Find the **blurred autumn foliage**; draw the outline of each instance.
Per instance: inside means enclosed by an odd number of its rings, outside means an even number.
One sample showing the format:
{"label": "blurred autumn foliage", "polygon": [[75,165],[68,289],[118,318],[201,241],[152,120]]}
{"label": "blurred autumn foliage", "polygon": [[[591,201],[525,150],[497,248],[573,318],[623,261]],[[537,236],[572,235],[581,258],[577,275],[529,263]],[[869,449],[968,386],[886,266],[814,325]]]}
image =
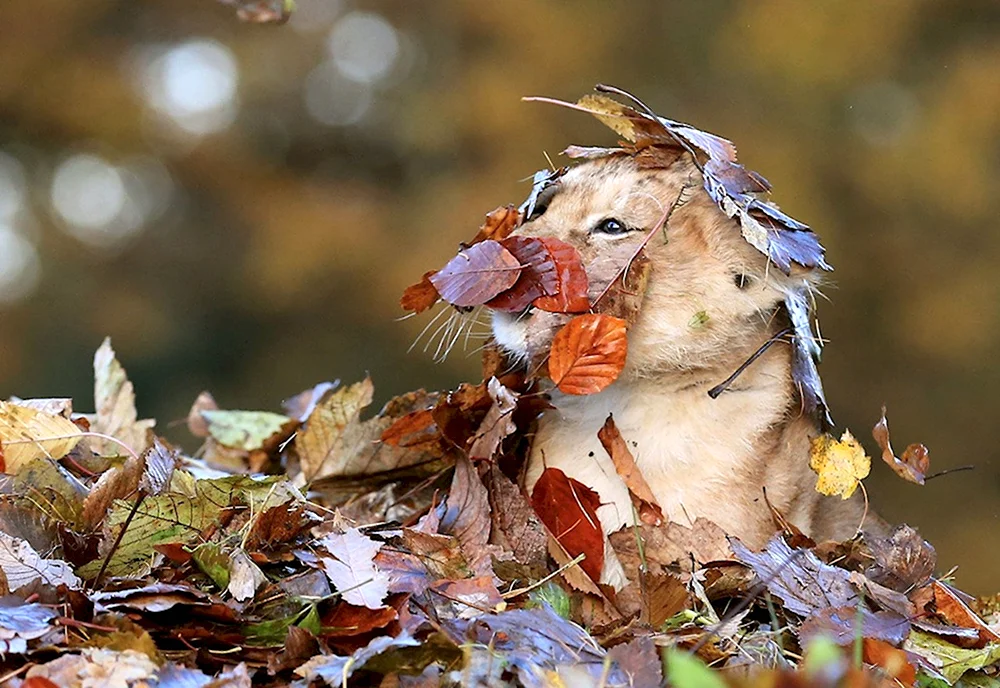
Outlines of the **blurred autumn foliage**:
{"label": "blurred autumn foliage", "polygon": [[40,0],[0,5],[0,395],[86,397],[90,354],[106,334],[129,363],[143,417],[181,418],[200,389],[211,388],[228,407],[265,408],[321,379],[374,377],[382,398],[417,387],[440,388],[476,376],[477,360],[456,351],[440,366],[410,346],[427,319],[399,322],[398,294],[429,267],[441,264],[494,207],[525,197],[532,173],[568,144],[610,145],[614,138],[587,116],[519,101],[524,94],[574,98],[600,80],[625,86],[665,115],[726,136],[740,145],[741,159],[770,178],[781,207],[818,230],[836,270],[819,313],[828,345],[821,370],[837,426],[853,428],[872,454],[877,447],[866,432],[887,402],[899,440],[930,446],[936,470],[974,462],[976,471],[941,477],[921,489],[876,470],[872,493],[886,518],[915,525],[937,546],[943,567],[959,564],[958,582],[972,592],[994,592],[1000,564],[1000,465],[994,421],[1000,404],[1000,71],[1000,7],[992,2],[754,0],[682,2],[397,2],[298,0],[298,11],[284,27],[237,22],[232,9],[208,0]]}

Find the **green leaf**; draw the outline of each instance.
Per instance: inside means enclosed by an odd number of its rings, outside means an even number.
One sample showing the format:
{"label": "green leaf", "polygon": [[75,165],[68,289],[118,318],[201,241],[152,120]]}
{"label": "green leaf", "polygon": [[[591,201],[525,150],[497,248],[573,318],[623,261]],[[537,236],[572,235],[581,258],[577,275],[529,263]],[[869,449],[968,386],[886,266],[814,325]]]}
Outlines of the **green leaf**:
{"label": "green leaf", "polygon": [[549,581],[544,585],[530,592],[529,597],[530,602],[536,606],[540,606],[544,603],[548,603],[556,614],[565,619],[569,619],[570,613],[570,599],[568,594],[563,588],[553,581]]}
{"label": "green leaf", "polygon": [[293,419],[283,415],[267,412],[232,410],[206,410],[201,412],[202,417],[207,421],[209,434],[218,442],[227,447],[249,451],[260,449],[266,440],[286,429],[286,425],[296,423]]}
{"label": "green leaf", "polygon": [[672,648],[666,648],[663,653],[665,672],[669,682],[674,688],[726,688],[726,684],[719,676],[691,654]]}
{"label": "green leaf", "polygon": [[217,543],[204,543],[197,546],[192,552],[192,558],[199,569],[213,581],[218,588],[225,590],[229,584],[229,557]]}
{"label": "green leaf", "polygon": [[913,629],[904,644],[903,649],[922,656],[932,664],[950,684],[954,684],[962,675],[971,670],[982,669],[1000,661],[1000,644],[992,643],[980,649],[968,649],[959,647],[947,642],[936,636]]}

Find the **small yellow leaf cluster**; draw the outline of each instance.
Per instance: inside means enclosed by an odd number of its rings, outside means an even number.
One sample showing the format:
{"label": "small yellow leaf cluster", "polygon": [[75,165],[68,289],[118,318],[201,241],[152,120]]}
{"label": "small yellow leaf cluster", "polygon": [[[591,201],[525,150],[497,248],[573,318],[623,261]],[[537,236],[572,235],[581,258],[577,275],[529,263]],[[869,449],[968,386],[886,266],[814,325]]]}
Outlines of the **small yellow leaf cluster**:
{"label": "small yellow leaf cluster", "polygon": [[860,443],[846,430],[839,441],[826,433],[813,439],[810,454],[810,467],[819,475],[815,489],[822,494],[831,496],[837,495],[846,500],[853,494],[862,479],[868,476],[872,463]]}

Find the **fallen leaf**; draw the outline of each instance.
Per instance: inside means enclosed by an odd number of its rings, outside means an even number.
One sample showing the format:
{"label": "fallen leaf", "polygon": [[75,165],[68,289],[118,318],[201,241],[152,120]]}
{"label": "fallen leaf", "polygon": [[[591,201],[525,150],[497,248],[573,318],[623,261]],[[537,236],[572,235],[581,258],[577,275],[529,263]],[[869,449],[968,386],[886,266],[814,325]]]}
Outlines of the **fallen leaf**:
{"label": "fallen leaf", "polygon": [[900,645],[910,632],[910,624],[907,618],[896,613],[884,611],[873,612],[863,607],[860,611],[856,605],[844,607],[829,607],[818,610],[807,618],[799,628],[799,636],[802,643],[807,645],[818,636],[827,637],[839,645],[846,646],[853,644],[859,635],[867,639],[875,639],[895,645]]}
{"label": "fallen leaf", "polygon": [[872,561],[865,571],[865,576],[873,581],[896,591],[905,592],[918,588],[928,581],[936,569],[937,558],[935,548],[924,540],[916,530],[904,524],[895,527],[885,538],[871,533],[863,533],[864,541],[870,549]]}
{"label": "fallen leaf", "polygon": [[371,379],[367,378],[363,381],[335,391],[315,408],[296,438],[296,447],[300,457],[302,473],[306,481],[341,472],[341,468],[337,459],[345,453],[344,432],[349,424],[357,423],[361,411],[371,403],[374,389]]}
{"label": "fallen leaf", "polygon": [[318,404],[326,398],[328,394],[339,387],[340,381],[336,380],[332,382],[322,382],[315,385],[313,387],[283,401],[281,405],[288,416],[302,423],[306,421]]}
{"label": "fallen leaf", "polygon": [[154,437],[152,446],[142,455],[143,469],[138,485],[139,489],[150,495],[158,495],[163,493],[168,486],[178,461],[178,452],[167,447],[158,437]]}
{"label": "fallen leaf", "polygon": [[490,465],[486,477],[490,503],[490,513],[492,521],[491,542],[511,552],[518,562],[528,565],[544,565],[546,558],[546,551],[548,535],[544,526],[519,487],[512,482],[496,465]]}
{"label": "fallen leaf", "polygon": [[434,305],[440,299],[440,295],[430,279],[437,271],[428,271],[422,277],[420,281],[406,288],[403,293],[400,299],[400,305],[404,310],[419,313],[428,309]]}
{"label": "fallen leaf", "polygon": [[121,466],[116,466],[104,472],[92,487],[83,502],[82,520],[87,526],[94,527],[102,521],[115,500],[124,499],[137,491],[143,474],[143,462],[133,457],[128,457]]}
{"label": "fallen leaf", "polygon": [[492,576],[481,576],[460,580],[441,580],[434,583],[430,589],[435,595],[445,600],[447,605],[435,603],[439,618],[457,618],[472,619],[482,614],[496,611],[504,605],[503,599],[494,582]]}
{"label": "fallen leaf", "polygon": [[27,642],[41,637],[53,629],[51,622],[58,616],[55,611],[37,603],[27,603],[15,596],[0,597],[0,651],[12,654],[24,654],[27,650]]}
{"label": "fallen leaf", "polygon": [[652,267],[652,261],[646,256],[644,252],[640,252],[629,264],[624,275],[614,281],[600,300],[594,304],[595,312],[617,317],[625,321],[627,328],[635,324],[639,314],[640,308],[645,296]]}
{"label": "fallen leaf", "polygon": [[521,212],[513,205],[499,207],[488,213],[484,222],[469,245],[473,245],[486,240],[502,241],[508,237],[521,222],[522,216]]}
{"label": "fallen leaf", "polygon": [[252,599],[255,595],[258,588],[265,584],[268,580],[262,570],[254,563],[243,549],[237,548],[231,554],[229,558],[229,579],[227,590],[237,601],[244,601]]}
{"label": "fallen leaf", "polygon": [[981,619],[961,598],[950,586],[940,580],[932,580],[931,584],[933,592],[934,612],[941,618],[950,624],[960,627],[975,629],[979,635],[980,645],[985,645],[992,642],[1000,642],[1000,636]]}
{"label": "fallen leaf", "polygon": [[664,519],[663,514],[647,482],[636,464],[632,454],[614,422],[613,414],[609,414],[603,426],[598,432],[598,438],[614,464],[616,470],[628,489],[634,506],[642,521],[650,525],[659,525]]}
{"label": "fallen leaf", "polygon": [[206,422],[209,435],[223,446],[246,451],[251,451],[261,448],[269,438],[277,434],[288,435],[297,422],[284,415],[260,411],[222,410],[205,410],[200,413]]}
{"label": "fallen leaf", "polygon": [[917,675],[916,668],[911,664],[905,651],[898,648],[887,642],[866,636],[862,640],[862,655],[863,661],[871,665],[880,667],[890,679],[904,686],[915,686]]}
{"label": "fallen leaf", "polygon": [[[155,424],[155,420],[138,420],[134,389],[124,369],[115,357],[110,338],[106,338],[97,351],[94,358],[96,418],[91,428],[95,432],[112,436],[130,448],[137,454],[141,454],[147,447],[150,441],[151,430]],[[122,455],[122,447],[106,440],[95,439],[90,443],[98,453],[107,456]]]}
{"label": "fallen leaf", "polygon": [[733,558],[733,553],[725,532],[712,521],[699,516],[690,527],[674,522],[658,526],[643,524],[610,534],[609,540],[630,578],[637,578],[634,574],[642,568],[666,571],[680,571],[686,581],[694,565]]}
{"label": "fallen leaf", "polygon": [[572,558],[584,553],[585,558],[579,565],[595,582],[600,581],[604,560],[604,534],[596,513],[600,503],[598,494],[575,479],[569,477],[560,469],[551,467],[545,469],[534,486],[531,500],[533,508],[553,536]]}
{"label": "fallen leaf", "polygon": [[924,484],[926,474],[930,467],[930,461],[927,448],[923,444],[915,443],[907,446],[901,458],[896,457],[891,447],[885,407],[883,405],[881,417],[872,429],[872,435],[882,452],[882,459],[898,475],[906,480],[920,485]]}
{"label": "fallen leaf", "polygon": [[476,468],[468,458],[460,457],[456,462],[454,475],[438,530],[439,534],[452,535],[457,539],[468,560],[473,563],[484,557],[489,558],[488,546],[491,526],[490,509],[487,491],[480,478]]}
{"label": "fallen leaf", "polygon": [[615,381],[625,365],[627,353],[627,344],[625,322],[617,317],[599,314],[587,314],[573,318],[557,333],[552,342],[548,364],[550,377],[560,390],[568,394],[579,395],[593,394],[599,392]]}
{"label": "fallen leaf", "polygon": [[218,410],[219,408],[212,394],[207,391],[202,391],[193,403],[186,419],[186,424],[189,431],[192,435],[203,439],[209,437],[209,432],[208,421],[202,416],[202,412]]}
{"label": "fallen leaf", "polygon": [[492,240],[486,240],[463,249],[440,270],[430,277],[430,281],[444,300],[458,307],[471,307],[483,304],[514,285],[523,269],[516,258],[499,243]]}
{"label": "fallen leaf", "polygon": [[393,422],[380,436],[381,441],[397,447],[409,447],[418,445],[428,441],[434,441],[437,437],[438,433],[435,423],[432,409],[421,409],[421,410],[406,414]]}
{"label": "fallen leaf", "polygon": [[737,559],[752,568],[760,580],[772,594],[781,599],[786,609],[805,618],[825,608],[857,608],[859,597],[849,580],[849,572],[823,563],[809,550],[792,550],[779,535],[770,540],[765,548],[759,553],[752,552],[734,537],[729,541]]}
{"label": "fallen leaf", "polygon": [[493,458],[504,439],[516,430],[516,426],[513,420],[513,415],[518,403],[518,395],[500,383],[498,379],[494,377],[489,380],[487,387],[489,395],[493,402],[482,421],[472,441],[469,451],[469,458],[476,460],[488,460]]}
{"label": "fallen leaf", "polygon": [[971,649],[959,647],[933,635],[913,629],[903,645],[903,649],[926,660],[952,685],[968,671],[982,669],[1000,661],[1000,644],[991,644],[981,649]]}
{"label": "fallen leaf", "polygon": [[569,244],[553,238],[546,238],[541,240],[549,251],[555,266],[558,279],[556,294],[537,297],[532,303],[541,310],[560,313],[583,313],[590,309],[589,294],[589,280],[581,258],[576,248]]}
{"label": "fallen leaf", "polygon": [[388,577],[374,566],[373,559],[383,545],[362,534],[357,528],[349,528],[344,533],[327,535],[320,543],[331,556],[321,558],[322,567],[332,583],[344,600],[351,604],[376,609],[383,607],[385,598],[388,594]]}
{"label": "fallen leaf", "polygon": [[381,636],[373,639],[364,647],[356,651],[351,656],[321,655],[313,658],[295,669],[295,674],[311,682],[318,678],[331,686],[339,686],[345,684],[355,671],[361,670],[371,659],[395,649],[418,646],[422,644],[404,632],[395,637]]}
{"label": "fallen leaf", "polygon": [[616,645],[608,650],[608,655],[611,659],[627,677],[626,685],[636,688],[659,688],[663,683],[663,663],[659,648],[649,636],[639,636],[629,642]]}
{"label": "fallen leaf", "polygon": [[70,588],[80,588],[81,582],[67,562],[59,559],[44,559],[24,540],[13,537],[4,532],[0,532],[0,566],[6,579],[10,591],[15,592],[19,589],[40,580],[44,584],[54,586],[65,585]]}
{"label": "fallen leaf", "polygon": [[869,475],[871,462],[861,446],[849,431],[845,431],[839,441],[824,433],[812,440],[810,452],[810,466],[818,475],[816,491],[829,496],[838,495],[845,500],[849,498],[863,479]]}
{"label": "fallen leaf", "polygon": [[70,452],[78,443],[83,435],[81,429],[66,418],[8,402],[0,401],[0,455],[3,473],[14,475],[35,459],[43,457],[58,459]]}

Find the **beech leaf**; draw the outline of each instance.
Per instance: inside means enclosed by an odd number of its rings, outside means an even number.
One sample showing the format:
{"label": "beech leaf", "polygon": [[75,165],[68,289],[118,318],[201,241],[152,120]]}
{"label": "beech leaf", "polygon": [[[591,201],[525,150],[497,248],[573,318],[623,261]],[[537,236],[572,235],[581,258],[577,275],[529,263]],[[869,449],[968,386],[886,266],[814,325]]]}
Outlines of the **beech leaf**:
{"label": "beech leaf", "polygon": [[463,249],[439,271],[428,278],[444,300],[458,307],[471,307],[483,304],[514,285],[518,278],[522,269],[521,264],[508,250],[494,240],[486,240]]}
{"label": "beech leaf", "polygon": [[628,489],[634,505],[642,521],[650,525],[659,525],[664,519],[662,511],[645,478],[638,467],[633,456],[615,423],[612,414],[609,414],[603,426],[598,432],[598,437],[602,445],[614,464],[616,470]]}
{"label": "beech leaf", "polygon": [[584,553],[585,558],[579,565],[594,582],[600,581],[604,560],[604,533],[596,513],[601,499],[593,490],[567,475],[561,469],[550,467],[545,469],[533,488],[531,502],[537,514],[553,536],[572,558]]}
{"label": "beech leaf", "polygon": [[435,271],[428,271],[422,277],[420,281],[406,288],[400,299],[400,306],[405,310],[417,313],[423,312],[435,304],[440,298],[439,293],[429,278],[435,274]]}
{"label": "beech leaf", "polygon": [[552,342],[548,364],[550,377],[560,390],[568,394],[585,395],[599,392],[615,381],[625,365],[627,353],[626,322],[622,319],[602,314],[587,314],[573,318],[557,333]]}

